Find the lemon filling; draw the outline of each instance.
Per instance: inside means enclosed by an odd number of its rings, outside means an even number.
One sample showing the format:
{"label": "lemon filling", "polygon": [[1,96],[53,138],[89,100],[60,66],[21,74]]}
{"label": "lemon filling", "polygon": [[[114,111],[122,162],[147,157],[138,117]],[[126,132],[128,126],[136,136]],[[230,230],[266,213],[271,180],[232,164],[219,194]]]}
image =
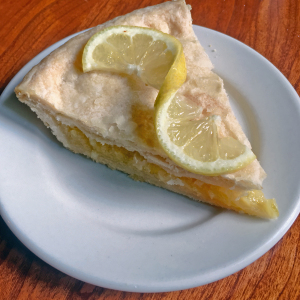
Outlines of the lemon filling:
{"label": "lemon filling", "polygon": [[77,147],[81,147],[81,152],[97,162],[103,163],[114,169],[118,169],[128,174],[128,168],[130,168],[130,177],[139,181],[144,181],[152,184],[161,186],[172,191],[178,192],[196,200],[200,198],[213,205],[265,218],[276,218],[278,215],[278,209],[274,199],[266,199],[262,191],[256,190],[246,191],[242,189],[234,190],[205,183],[200,180],[186,177],[178,177],[169,173],[159,166],[149,162],[136,151],[129,151],[123,147],[119,147],[114,145],[102,144],[91,138],[88,138],[81,130],[76,127],[70,127],[66,125],[59,124],[61,131],[66,135],[69,142]]}

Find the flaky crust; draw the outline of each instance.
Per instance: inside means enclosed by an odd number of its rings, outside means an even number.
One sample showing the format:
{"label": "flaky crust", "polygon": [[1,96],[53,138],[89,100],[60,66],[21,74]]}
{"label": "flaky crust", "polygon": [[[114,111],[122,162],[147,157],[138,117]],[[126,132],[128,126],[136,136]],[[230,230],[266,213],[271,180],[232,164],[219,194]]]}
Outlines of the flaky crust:
{"label": "flaky crust", "polygon": [[[193,174],[182,169],[169,159],[160,147],[156,139],[153,119],[155,99],[157,95],[157,90],[144,84],[137,78],[109,73],[96,72],[82,73],[81,57],[84,45],[93,34],[100,30],[113,25],[128,25],[154,28],[174,36],[182,43],[186,59],[187,69],[187,79],[176,95],[198,103],[203,109],[203,115],[215,112],[224,120],[220,129],[220,134],[232,136],[251,148],[250,144],[233,114],[222,81],[212,70],[213,66],[204,50],[198,41],[193,31],[190,7],[186,5],[184,1],[172,1],[138,10],[105,23],[74,37],[65,44],[53,52],[27,74],[19,86],[15,89],[17,97],[31,107],[46,124],[47,115],[51,114],[58,121],[71,127],[76,127],[89,136],[100,142],[126,148],[130,151],[137,151],[149,162],[157,164],[168,172],[177,176],[196,178],[204,182],[230,188],[238,187],[248,189],[261,188],[262,182],[266,175],[257,160],[241,170],[234,173],[220,176],[205,176]],[[54,133],[55,128],[51,128]]]}

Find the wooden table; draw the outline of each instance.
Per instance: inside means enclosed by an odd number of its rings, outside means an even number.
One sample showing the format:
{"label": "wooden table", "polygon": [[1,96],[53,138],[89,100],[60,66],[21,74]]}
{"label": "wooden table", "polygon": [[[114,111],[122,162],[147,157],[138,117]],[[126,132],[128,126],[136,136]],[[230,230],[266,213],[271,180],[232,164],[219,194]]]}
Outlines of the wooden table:
{"label": "wooden table", "polygon": [[[283,238],[266,254],[246,268],[226,278],[204,286],[187,290],[167,293],[145,294],[121,292],[93,286],[70,277],[58,271],[39,259],[20,243],[0,217],[0,300],[25,299],[154,299],[286,299],[300,299],[300,217]],[[23,66],[40,52],[54,43],[71,34],[93,26],[136,9],[159,3],[163,0],[126,1],[116,0],[17,0],[0,0],[0,59],[1,63],[0,82],[0,93],[13,77]],[[193,23],[222,32],[239,40],[253,48],[273,63],[287,78],[299,94],[300,86],[300,2],[296,0],[188,0],[192,7]]]}

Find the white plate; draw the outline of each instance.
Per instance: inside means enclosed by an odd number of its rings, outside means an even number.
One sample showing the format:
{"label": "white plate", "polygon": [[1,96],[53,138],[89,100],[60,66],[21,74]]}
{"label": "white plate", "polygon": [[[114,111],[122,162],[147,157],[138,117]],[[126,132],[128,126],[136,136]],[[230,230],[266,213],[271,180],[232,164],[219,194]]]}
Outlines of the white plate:
{"label": "white plate", "polygon": [[238,41],[220,33],[194,25],[196,34],[215,65],[215,71],[223,78],[234,109],[253,146],[255,152],[269,175],[264,184],[267,197],[276,197],[281,215],[276,221],[267,221],[238,214],[191,201],[184,197],[144,183],[135,182],[120,172],[111,170],[84,157],[73,153],[62,147],[28,107],[18,102],[13,93],[14,88],[33,65],[67,40],[62,40],[44,51],[27,64],[13,79],[2,94],[0,105],[0,183],[1,215],[16,236],[33,252],[52,266],[74,277],[99,286],[126,291],[147,292],[169,291],[189,288],[209,283],[227,276],[243,268],[265,253],[284,235],[299,213],[300,163],[299,158],[300,140],[299,136],[300,120],[299,97],[284,76],[270,63],[256,52]]}

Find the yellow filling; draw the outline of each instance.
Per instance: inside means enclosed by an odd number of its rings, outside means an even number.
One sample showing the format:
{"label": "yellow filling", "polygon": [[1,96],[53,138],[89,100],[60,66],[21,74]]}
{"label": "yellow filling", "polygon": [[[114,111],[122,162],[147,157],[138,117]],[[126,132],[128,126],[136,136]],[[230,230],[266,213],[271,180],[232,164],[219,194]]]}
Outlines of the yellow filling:
{"label": "yellow filling", "polygon": [[114,145],[102,144],[93,139],[87,137],[82,131],[77,128],[73,128],[60,124],[60,129],[66,136],[72,150],[84,154],[96,161],[107,165],[113,169],[117,169],[129,174],[134,180],[145,181],[155,185],[160,186],[175,192],[180,193],[198,201],[201,200],[210,204],[257,216],[264,218],[275,218],[279,215],[276,203],[274,199],[266,199],[262,191],[258,190],[245,191],[236,189],[232,190],[227,188],[208,184],[196,179],[185,177],[177,177],[169,173],[159,166],[154,164],[150,163],[136,151],[129,151],[122,147],[118,147]]}

